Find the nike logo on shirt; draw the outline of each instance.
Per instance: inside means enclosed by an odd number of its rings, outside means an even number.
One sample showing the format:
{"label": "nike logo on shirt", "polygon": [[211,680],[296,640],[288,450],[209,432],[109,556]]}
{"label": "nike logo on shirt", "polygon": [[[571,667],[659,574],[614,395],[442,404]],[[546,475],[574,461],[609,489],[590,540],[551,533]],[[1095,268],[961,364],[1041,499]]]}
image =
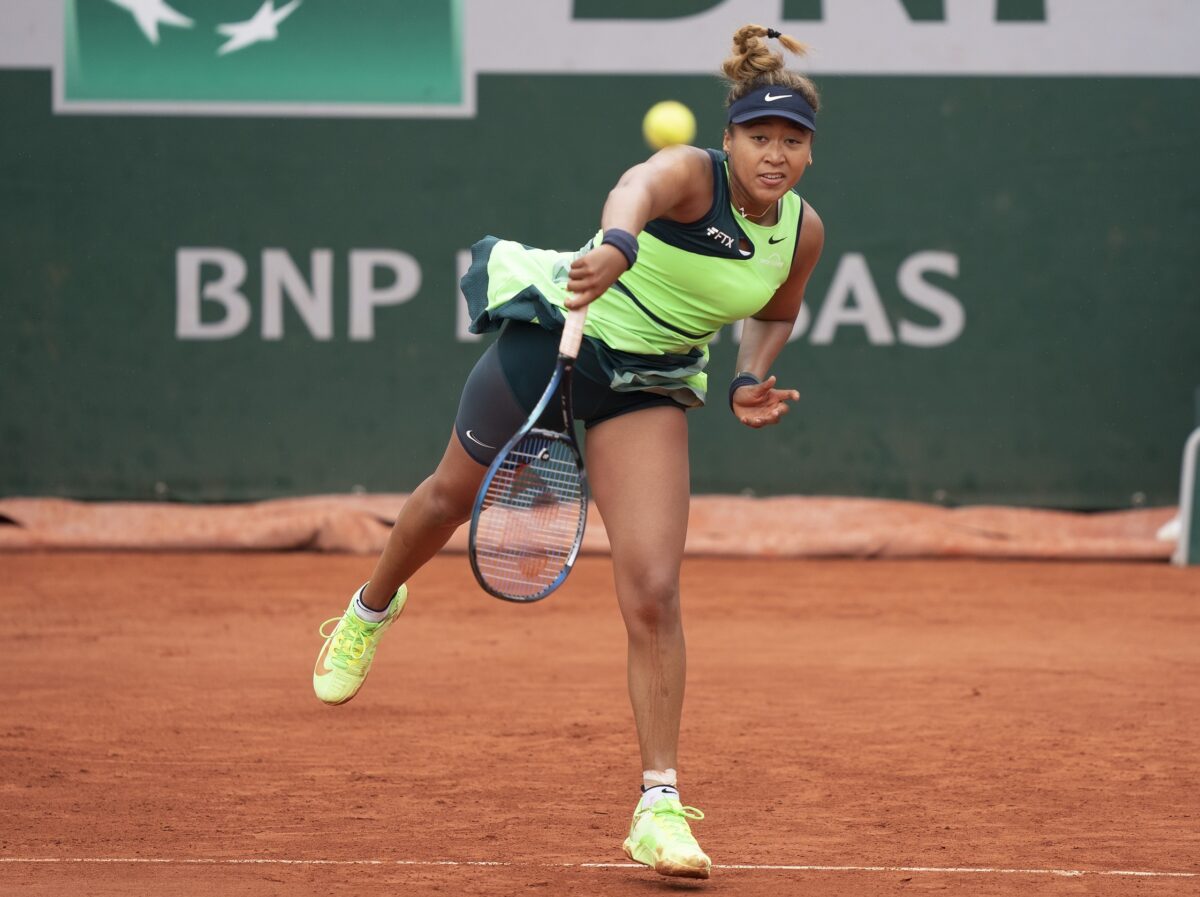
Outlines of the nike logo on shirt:
{"label": "nike logo on shirt", "polygon": [[771,237],[767,240],[771,245],[776,244],[786,239],[786,237],[781,237],[777,238]]}

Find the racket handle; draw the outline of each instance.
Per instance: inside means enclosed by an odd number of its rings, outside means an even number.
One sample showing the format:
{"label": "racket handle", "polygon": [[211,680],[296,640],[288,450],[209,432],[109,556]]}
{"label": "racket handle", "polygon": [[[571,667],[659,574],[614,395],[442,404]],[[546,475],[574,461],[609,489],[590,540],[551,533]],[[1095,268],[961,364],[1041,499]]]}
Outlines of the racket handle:
{"label": "racket handle", "polygon": [[568,311],[565,322],[560,342],[559,351],[560,355],[573,359],[577,357],[582,339],[584,322],[587,314],[587,306]]}

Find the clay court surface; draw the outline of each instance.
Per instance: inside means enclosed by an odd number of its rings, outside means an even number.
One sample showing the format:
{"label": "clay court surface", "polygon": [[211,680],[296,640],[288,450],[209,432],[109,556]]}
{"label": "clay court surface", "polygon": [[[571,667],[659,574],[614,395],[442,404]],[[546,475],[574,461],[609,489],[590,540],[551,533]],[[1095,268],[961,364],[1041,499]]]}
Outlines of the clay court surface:
{"label": "clay court surface", "polygon": [[889,895],[904,893],[1166,895],[1200,894],[1200,572],[1151,563],[688,560],[683,569],[690,666],[681,765],[683,796],[708,814],[694,829],[717,865],[709,882],[673,882],[629,865],[620,851],[640,772],[624,685],[624,642],[606,557],[585,557],[565,588],[538,606],[512,606],[480,593],[461,554],[440,556],[414,580],[409,608],[380,651],[370,680],[354,703],[333,709],[316,702],[309,684],[321,620],[339,613],[372,564],[364,557],[292,553],[0,553],[0,599],[7,622],[2,639],[8,677],[0,720],[0,895],[535,894]]}

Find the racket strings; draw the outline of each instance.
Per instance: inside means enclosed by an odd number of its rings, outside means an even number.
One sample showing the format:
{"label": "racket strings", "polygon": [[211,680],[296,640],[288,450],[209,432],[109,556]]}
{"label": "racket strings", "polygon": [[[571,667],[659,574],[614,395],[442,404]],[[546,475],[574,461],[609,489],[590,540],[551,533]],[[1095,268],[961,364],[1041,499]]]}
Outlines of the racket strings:
{"label": "racket strings", "polygon": [[563,441],[532,434],[513,447],[488,486],[475,533],[476,561],[479,571],[495,589],[518,598],[534,596],[554,584],[572,558],[587,506],[581,473],[574,451]]}

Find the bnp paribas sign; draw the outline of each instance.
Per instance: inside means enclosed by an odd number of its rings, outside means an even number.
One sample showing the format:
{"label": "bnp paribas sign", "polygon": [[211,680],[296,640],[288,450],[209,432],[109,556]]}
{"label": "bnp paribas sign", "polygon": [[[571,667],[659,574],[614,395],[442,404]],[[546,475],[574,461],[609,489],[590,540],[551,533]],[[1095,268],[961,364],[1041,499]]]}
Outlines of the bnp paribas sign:
{"label": "bnp paribas sign", "polygon": [[805,65],[813,74],[892,75],[1107,76],[1200,77],[1200,0],[686,0],[64,0],[62,53],[56,80],[56,108],[59,112],[284,115],[473,116],[476,78],[489,73],[602,74],[713,74],[738,24],[754,21],[787,30],[813,46]]}

